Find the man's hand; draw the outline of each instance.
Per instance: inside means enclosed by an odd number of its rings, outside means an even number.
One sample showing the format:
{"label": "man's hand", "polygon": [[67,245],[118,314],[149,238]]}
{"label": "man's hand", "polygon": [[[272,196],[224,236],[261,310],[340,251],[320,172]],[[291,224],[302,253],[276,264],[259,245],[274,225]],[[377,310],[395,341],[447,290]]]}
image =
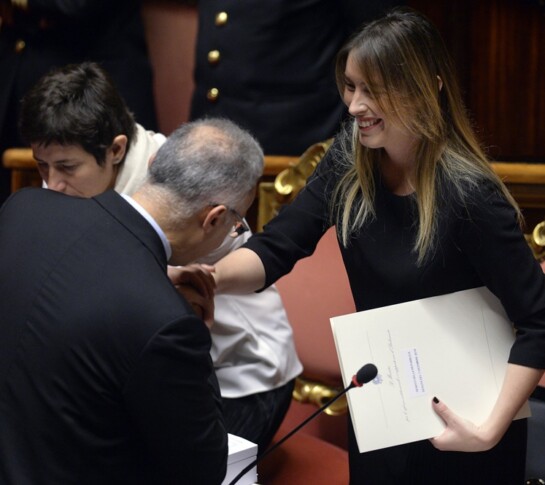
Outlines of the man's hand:
{"label": "man's hand", "polygon": [[201,318],[209,329],[211,328],[214,322],[214,302],[213,298],[206,298],[193,287],[189,285],[175,285],[177,290],[190,304],[198,317]]}
{"label": "man's hand", "polygon": [[434,398],[432,405],[433,409],[441,418],[446,423],[446,428],[440,436],[430,439],[433,446],[442,451],[476,452],[490,450],[496,443],[488,435],[485,430],[469,421],[462,418],[450,410],[445,404]]}
{"label": "man's hand", "polygon": [[168,267],[168,275],[174,285],[178,291],[191,305],[198,316],[202,319],[210,329],[214,321],[214,294],[215,284],[214,279],[211,274],[210,268],[199,265],[191,265],[189,266]]}

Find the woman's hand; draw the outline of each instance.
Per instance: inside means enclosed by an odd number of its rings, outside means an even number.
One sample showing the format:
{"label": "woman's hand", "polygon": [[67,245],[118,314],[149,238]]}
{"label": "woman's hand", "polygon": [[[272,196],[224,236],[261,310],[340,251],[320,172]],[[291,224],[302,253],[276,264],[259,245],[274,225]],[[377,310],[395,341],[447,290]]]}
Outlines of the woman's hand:
{"label": "woman's hand", "polygon": [[471,422],[462,418],[453,412],[442,402],[435,398],[432,402],[432,406],[434,410],[446,424],[446,428],[442,434],[430,440],[434,447],[442,451],[450,451],[473,452],[486,451],[494,447],[498,442],[484,429],[475,425]]}
{"label": "woman's hand", "polygon": [[446,428],[442,434],[430,440],[437,449],[447,451],[464,451],[471,452],[488,450],[494,447],[501,439],[517,414],[537,385],[543,374],[543,369],[539,369],[508,363],[502,387],[497,400],[488,418],[479,426],[461,418],[453,412],[443,403],[434,398],[432,405],[434,410],[445,422]]}

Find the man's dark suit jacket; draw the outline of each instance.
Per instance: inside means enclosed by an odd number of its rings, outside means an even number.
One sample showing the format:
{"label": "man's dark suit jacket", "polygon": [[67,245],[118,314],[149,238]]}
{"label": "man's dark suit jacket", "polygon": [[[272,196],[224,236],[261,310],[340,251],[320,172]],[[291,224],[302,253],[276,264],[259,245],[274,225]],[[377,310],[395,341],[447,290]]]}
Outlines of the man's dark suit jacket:
{"label": "man's dark suit jacket", "polygon": [[209,355],[210,333],[167,279],[165,250],[153,227],[119,195],[112,191],[91,199],[81,199],[42,189],[26,189],[13,195],[0,210],[0,484],[155,484],[172,483],[196,485],[222,483],[227,459],[227,437],[221,416],[217,385]]}

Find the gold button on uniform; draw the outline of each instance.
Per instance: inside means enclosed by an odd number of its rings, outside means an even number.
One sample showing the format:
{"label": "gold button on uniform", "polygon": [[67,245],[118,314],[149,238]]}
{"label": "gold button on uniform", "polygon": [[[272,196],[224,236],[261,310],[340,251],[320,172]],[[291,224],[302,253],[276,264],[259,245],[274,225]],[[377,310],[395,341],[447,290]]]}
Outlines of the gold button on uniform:
{"label": "gold button on uniform", "polygon": [[212,102],[214,102],[218,99],[219,95],[219,90],[216,88],[212,88],[208,90],[207,95],[207,99]]}
{"label": "gold button on uniform", "polygon": [[20,39],[16,41],[14,48],[15,53],[19,54],[20,53],[25,49],[26,45],[25,41],[21,39]]}
{"label": "gold button on uniform", "polygon": [[[219,27],[223,26],[227,23],[228,19],[228,14],[225,12],[218,12],[215,17],[215,25]],[[208,53],[208,62],[211,64],[216,64],[220,61],[221,55],[218,50],[213,50]],[[207,97],[208,101],[212,102],[216,102],[219,96],[219,90],[216,88],[212,88],[207,91]]]}
{"label": "gold button on uniform", "polygon": [[220,12],[216,14],[215,21],[215,25],[218,26],[222,26],[226,24],[228,20],[228,14],[225,12]]}
{"label": "gold button on uniform", "polygon": [[211,64],[217,64],[220,60],[221,57],[220,52],[219,50],[213,50],[208,53],[208,62]]}

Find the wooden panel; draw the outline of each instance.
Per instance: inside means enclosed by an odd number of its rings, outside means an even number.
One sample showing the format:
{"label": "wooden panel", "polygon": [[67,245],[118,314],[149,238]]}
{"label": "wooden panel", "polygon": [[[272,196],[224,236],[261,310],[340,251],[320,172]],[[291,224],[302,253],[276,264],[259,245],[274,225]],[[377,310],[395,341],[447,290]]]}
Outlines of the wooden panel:
{"label": "wooden panel", "polygon": [[531,232],[535,225],[545,219],[545,164],[536,164],[516,162],[493,162],[492,165],[496,172],[504,182],[519,205],[523,214],[525,223],[524,232]]}
{"label": "wooden panel", "polygon": [[[534,164],[521,162],[513,163],[502,163],[494,162],[492,164],[495,170],[505,183],[521,207],[526,221],[526,231],[530,231],[536,224],[545,218],[545,164]],[[288,157],[266,156],[264,175],[261,180],[262,184],[258,193],[258,198],[251,207],[247,217],[253,230],[260,229],[263,225],[278,208],[278,204],[269,207],[270,201],[276,198],[272,183],[275,177],[286,168],[292,167],[299,161],[299,157]],[[12,192],[26,186],[41,186],[41,181],[30,149],[8,149],[3,154],[3,165],[12,170]]]}
{"label": "wooden panel", "polygon": [[15,192],[21,188],[29,186],[40,187],[42,184],[42,180],[37,170],[35,161],[32,155],[31,149],[25,148],[12,148],[4,151],[2,155],[2,162],[4,167],[11,170],[11,192]]}
{"label": "wooden panel", "polygon": [[523,160],[545,162],[545,125],[542,121],[545,108],[545,8],[541,1],[499,0],[485,0],[477,2],[462,0],[451,2],[431,0],[409,0],[409,5],[427,15],[436,25],[441,32],[456,64],[465,101],[483,143],[488,149],[491,158],[498,160]]}
{"label": "wooden panel", "polygon": [[168,135],[181,124],[189,120],[191,98],[194,87],[193,74],[197,26],[197,8],[170,0],[144,0],[142,10],[142,16],[148,47],[150,60],[154,73],[154,92],[156,111],[160,132]]}

